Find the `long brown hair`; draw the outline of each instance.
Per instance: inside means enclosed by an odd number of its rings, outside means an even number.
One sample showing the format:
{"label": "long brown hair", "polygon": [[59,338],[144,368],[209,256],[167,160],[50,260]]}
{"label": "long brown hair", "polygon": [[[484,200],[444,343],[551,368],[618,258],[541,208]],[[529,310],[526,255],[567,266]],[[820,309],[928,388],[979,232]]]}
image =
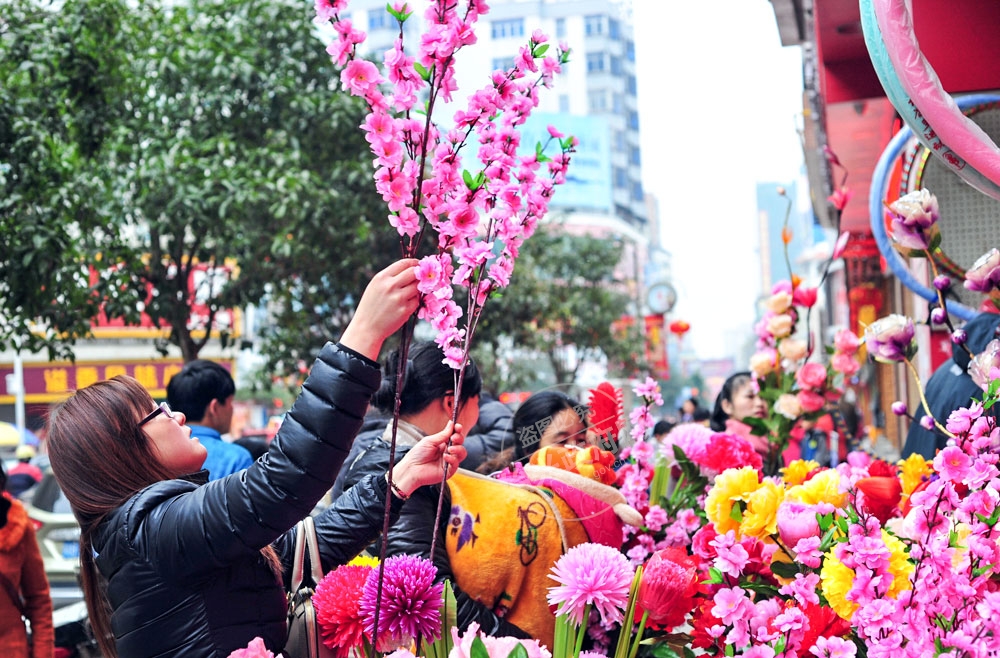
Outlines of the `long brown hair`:
{"label": "long brown hair", "polygon": [[[118,656],[110,626],[111,609],[106,594],[106,582],[99,572],[94,558],[93,535],[108,515],[145,487],[174,477],[161,463],[148,436],[137,424],[155,404],[153,398],[134,378],[119,376],[81,389],[50,412],[47,448],[53,472],[65,495],[81,528],[80,544],[81,580],[93,630],[104,656],[114,658]],[[268,545],[260,551],[276,575],[280,576],[281,566],[274,548]]]}
{"label": "long brown hair", "polygon": [[153,397],[134,379],[123,375],[81,389],[50,412],[47,447],[53,472],[81,527],[80,546],[81,580],[93,630],[104,656],[118,658],[110,628],[110,606],[105,593],[106,584],[95,566],[93,544],[94,533],[106,517],[140,490],[159,481],[171,479],[171,473],[162,466],[146,433],[138,426],[138,422],[154,405]]}

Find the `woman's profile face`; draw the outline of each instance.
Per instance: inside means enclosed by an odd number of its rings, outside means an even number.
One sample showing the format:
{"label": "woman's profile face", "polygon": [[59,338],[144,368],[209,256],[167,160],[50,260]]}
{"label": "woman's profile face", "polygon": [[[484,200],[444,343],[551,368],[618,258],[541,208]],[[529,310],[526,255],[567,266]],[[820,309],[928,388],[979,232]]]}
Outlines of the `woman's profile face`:
{"label": "woman's profile face", "polygon": [[766,416],[766,406],[752,380],[747,380],[733,391],[731,401],[723,403],[723,409],[732,419],[739,420],[748,417],[762,418]]}
{"label": "woman's profile face", "polygon": [[161,412],[141,426],[150,438],[153,449],[162,465],[168,469],[173,476],[177,477],[194,473],[202,469],[208,452],[197,438],[191,438],[191,428],[187,425],[184,413],[173,411],[170,415]]}
{"label": "woman's profile face", "polygon": [[581,421],[579,416],[573,408],[566,408],[561,410],[554,415],[550,424],[542,434],[539,444],[539,449],[552,445],[569,445],[581,447],[587,445],[586,427]]}

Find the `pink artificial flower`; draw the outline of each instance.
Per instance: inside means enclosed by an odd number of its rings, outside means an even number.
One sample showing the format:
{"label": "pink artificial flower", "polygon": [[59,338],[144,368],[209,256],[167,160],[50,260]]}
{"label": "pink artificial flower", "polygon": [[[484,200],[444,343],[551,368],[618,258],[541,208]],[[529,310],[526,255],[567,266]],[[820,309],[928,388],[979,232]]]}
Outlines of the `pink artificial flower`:
{"label": "pink artificial flower", "polygon": [[979,258],[965,274],[965,287],[969,290],[988,293],[1000,285],[1000,250],[994,248]]}
{"label": "pink artificial flower", "polygon": [[843,186],[832,193],[827,199],[838,211],[842,212],[853,195],[853,191],[847,187]]}
{"label": "pink artificial flower", "polygon": [[524,648],[528,658],[551,658],[551,653],[536,640],[521,639],[507,636],[494,637],[481,632],[478,622],[471,622],[465,633],[461,636],[458,627],[452,627],[451,631],[453,642],[453,648],[448,658],[472,658],[476,653],[473,648],[474,644],[477,639],[482,642],[486,650],[486,658],[507,658],[519,643]]}
{"label": "pink artificial flower", "polygon": [[850,233],[845,231],[841,233],[836,242],[831,257],[832,261],[841,257],[845,251],[850,237]]}
{"label": "pink artificial flower", "polygon": [[943,478],[955,482],[961,482],[965,477],[971,465],[971,458],[958,446],[951,445],[938,452],[933,461],[935,471]]}
{"label": "pink artificial flower", "polygon": [[797,305],[807,308],[814,306],[818,298],[818,289],[814,287],[810,288],[808,287],[800,286],[795,289],[793,296],[793,302]]}
{"label": "pink artificial flower", "polygon": [[865,331],[865,341],[868,352],[871,357],[878,361],[886,363],[900,362],[910,358],[916,349],[914,341],[915,329],[912,319],[898,314],[891,314],[868,325]]}
{"label": "pink artificial flower", "polygon": [[796,374],[796,382],[803,388],[816,391],[822,390],[826,385],[827,373],[826,369],[822,364],[812,362],[804,364]]}
{"label": "pink artificial flower", "polygon": [[274,654],[267,649],[262,638],[258,636],[251,641],[246,648],[234,650],[227,658],[274,658]]}
{"label": "pink artificial flower", "polygon": [[846,329],[841,329],[836,334],[834,338],[834,346],[837,351],[845,354],[852,355],[856,353],[860,347],[861,342],[857,335],[852,330]]}
{"label": "pink artificial flower", "polygon": [[576,624],[582,624],[584,610],[588,605],[598,612],[603,621],[613,623],[621,622],[634,575],[634,571],[625,555],[619,550],[604,545],[587,542],[571,548],[558,559],[549,576],[559,584],[548,590],[547,599],[550,605],[557,606],[559,610],[558,614],[567,615]]}
{"label": "pink artificial flower", "polygon": [[820,531],[817,516],[817,510],[815,506],[791,500],[785,500],[778,508],[776,516],[779,536],[782,542],[786,547],[793,548],[797,545],[799,541],[807,537],[819,537]]}
{"label": "pink artificial flower", "polygon": [[804,413],[812,413],[820,410],[825,406],[826,400],[823,395],[810,390],[800,390],[795,394]]}
{"label": "pink artificial flower", "polygon": [[341,73],[341,79],[345,89],[357,96],[365,96],[371,87],[378,85],[382,80],[377,68],[373,63],[365,60],[355,59],[350,61]]}
{"label": "pink artificial flower", "polygon": [[833,370],[849,377],[859,371],[861,366],[858,362],[856,356],[839,353],[835,353],[831,359],[831,366]]}
{"label": "pink artificial flower", "polygon": [[[438,638],[441,631],[440,602],[444,584],[435,582],[437,570],[428,559],[411,555],[401,554],[389,558],[380,566],[383,573],[379,625],[377,643],[380,647],[385,642],[392,644],[419,637],[431,642]],[[366,581],[360,603],[361,611],[365,618],[365,633],[371,638],[374,630],[374,615],[378,599],[378,586],[379,568],[373,568]]]}
{"label": "pink artificial flower", "polygon": [[972,358],[967,369],[974,383],[986,392],[988,388],[992,378],[991,374],[993,370],[1000,366],[1000,340],[994,338],[987,345],[983,351]]}

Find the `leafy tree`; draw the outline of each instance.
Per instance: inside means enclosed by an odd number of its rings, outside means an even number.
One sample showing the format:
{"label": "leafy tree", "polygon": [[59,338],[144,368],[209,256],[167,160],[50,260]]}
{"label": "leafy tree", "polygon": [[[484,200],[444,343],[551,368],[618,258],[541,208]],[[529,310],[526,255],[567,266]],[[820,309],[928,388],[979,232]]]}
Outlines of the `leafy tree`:
{"label": "leafy tree", "polygon": [[[2,297],[4,311],[21,322],[8,335],[18,335],[44,311],[76,329],[67,338],[83,335],[101,300],[108,315],[136,321],[141,310],[171,330],[167,343],[178,345],[185,360],[196,358],[222,309],[256,303],[266,294],[281,321],[301,334],[291,320],[304,306],[323,314],[324,321],[309,328],[326,339],[339,333],[351,313],[355,295],[377,268],[392,257],[378,231],[390,232],[371,180],[370,156],[359,127],[365,112],[360,102],[337,90],[339,75],[312,30],[310,5],[295,0],[255,3],[232,0],[145,3],[139,12],[116,0],[86,0],[51,10],[47,3],[15,0],[16,9],[4,10],[3,66],[10,72],[31,71],[40,54],[48,68],[34,76],[20,73],[17,88],[3,88],[4,116],[10,103],[19,113],[1,126],[3,158],[20,195],[7,195],[2,208],[5,233],[19,235],[18,251],[3,260],[5,279],[15,280],[27,265],[50,257],[63,285],[33,290],[25,285]],[[69,276],[100,255],[113,280],[89,291]],[[301,350],[287,347],[282,328],[269,337],[275,367],[290,367]],[[39,157],[22,143],[20,118],[33,116],[34,152],[44,147],[47,167],[31,175]],[[199,264],[214,271],[194,294],[207,310],[204,316],[191,318],[192,282]],[[52,189],[72,191],[71,202],[51,203]],[[58,142],[47,138],[46,112],[57,129]],[[62,241],[32,237],[39,233],[63,237]],[[230,339],[226,328],[220,333],[224,347]],[[237,277],[222,267],[236,264]]]}
{"label": "leafy tree", "polygon": [[[613,374],[631,374],[641,366],[642,338],[632,330],[621,333],[613,330],[612,325],[629,311],[632,302],[615,271],[622,258],[623,246],[620,240],[565,233],[551,225],[540,228],[522,247],[510,286],[498,297],[487,303],[474,340],[479,358],[484,363],[495,363],[495,354],[513,350],[522,354],[541,354],[548,360],[557,383],[572,383],[582,360],[592,359],[607,362]],[[511,382],[488,381],[491,387],[501,389]]]}
{"label": "leafy tree", "polygon": [[[101,301],[136,292],[120,274],[136,264],[122,239],[107,189],[108,171],[101,147],[123,113],[123,92],[128,79],[129,46],[134,37],[125,18],[128,12],[123,3],[102,0],[68,3],[61,14],[41,9],[37,1],[15,0],[0,4],[0,118],[0,230],[4,244],[0,249],[0,347],[29,352],[48,351],[50,359],[72,357],[71,342],[90,331],[90,319],[99,312]],[[91,282],[87,267],[97,259],[126,265],[122,270],[107,270],[102,279]]]}

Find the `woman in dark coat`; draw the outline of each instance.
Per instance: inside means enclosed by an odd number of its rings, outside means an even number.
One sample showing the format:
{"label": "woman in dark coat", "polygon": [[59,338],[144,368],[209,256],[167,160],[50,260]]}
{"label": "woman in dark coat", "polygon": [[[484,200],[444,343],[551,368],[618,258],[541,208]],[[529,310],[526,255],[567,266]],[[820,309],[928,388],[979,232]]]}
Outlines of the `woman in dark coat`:
{"label": "woman in dark coat", "polygon": [[[105,657],[180,656],[187,658],[223,658],[259,636],[273,653],[282,650],[286,635],[284,584],[289,582],[295,525],[332,486],[381,377],[375,359],[384,340],[397,330],[418,305],[413,260],[401,260],[375,276],[363,295],[354,318],[337,345],[325,345],[267,454],[244,471],[208,483],[201,469],[206,450],[191,436],[183,415],[157,405],[135,379],[120,377],[79,390],[52,413],[48,441],[51,466],[80,523],[82,580],[94,630]],[[365,478],[316,518],[322,565],[326,571],[351,559],[377,536],[388,488],[385,471]],[[451,425],[416,445],[394,471],[392,513],[398,514],[406,497],[419,486],[441,479],[442,458],[451,472],[466,454]]]}
{"label": "woman in dark coat", "polygon": [[[421,437],[437,430],[451,418],[455,405],[459,406],[458,423],[470,428],[477,423],[481,377],[473,361],[467,364],[462,387],[456,396],[454,371],[443,363],[443,352],[434,343],[419,343],[412,345],[404,378],[397,435],[396,457],[407,454]],[[451,508],[450,491],[445,490],[442,516],[433,557],[430,551],[439,493],[439,486],[426,486],[417,490],[388,535],[387,555],[410,554],[432,559],[438,571],[438,580],[452,580],[457,606],[456,616],[459,628],[464,631],[471,622],[477,622],[485,634],[501,636],[529,637],[523,630],[504,620],[487,607],[464,592],[456,585],[446,548],[445,534]],[[389,464],[391,421],[359,436],[333,489],[334,497],[374,473],[385,472]],[[395,395],[397,357],[393,353],[386,361],[382,386],[372,401],[373,406],[387,414],[391,414]]]}

